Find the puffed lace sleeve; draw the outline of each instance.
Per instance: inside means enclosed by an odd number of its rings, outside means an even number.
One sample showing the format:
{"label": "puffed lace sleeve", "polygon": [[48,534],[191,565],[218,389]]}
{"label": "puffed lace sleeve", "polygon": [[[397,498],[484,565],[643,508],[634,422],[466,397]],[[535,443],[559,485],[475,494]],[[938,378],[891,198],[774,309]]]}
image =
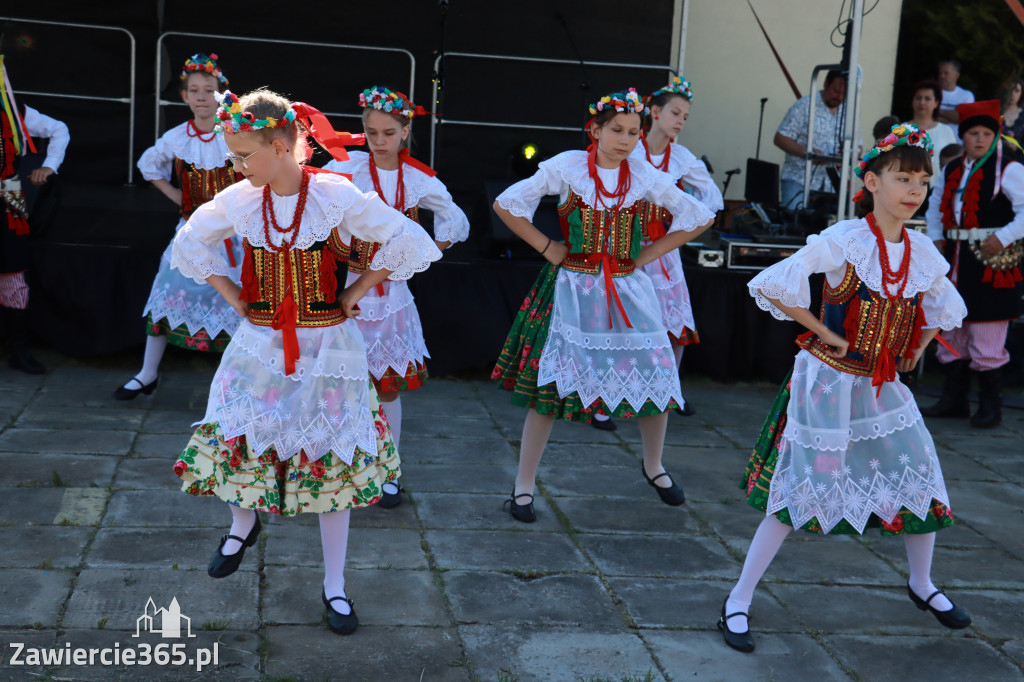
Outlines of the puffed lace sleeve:
{"label": "puffed lace sleeve", "polygon": [[228,218],[228,210],[239,183],[231,186],[219,193],[196,210],[178,232],[172,243],[170,266],[179,270],[184,276],[189,277],[198,283],[205,283],[206,279],[212,275],[232,275],[232,269],[225,257],[224,240],[235,235],[234,226]]}
{"label": "puffed lace sleeve", "polygon": [[669,174],[651,169],[657,175],[652,185],[643,198],[657,206],[665,207],[673,216],[669,232],[684,231],[693,231],[714,219],[714,214],[697,199],[680,189]]}
{"label": "puffed lace sleeve", "polygon": [[846,261],[843,248],[828,237],[820,235],[810,235],[805,246],[791,256],[765,269],[748,282],[748,288],[758,307],[770,313],[777,319],[787,321],[792,319],[767,299],[774,299],[789,307],[808,308],[811,304],[811,296],[809,276],[815,273],[828,273],[845,267]]}
{"label": "puffed lace sleeve", "polygon": [[175,155],[167,133],[157,140],[156,144],[145,151],[140,158],[137,165],[144,179],[150,181],[161,179],[171,182]]}
{"label": "puffed lace sleeve", "polygon": [[689,152],[689,164],[681,176],[681,180],[684,186],[692,189],[693,195],[711,211],[716,212],[724,208],[723,195],[710,175],[705,164]]}
{"label": "puffed lace sleeve", "polygon": [[434,215],[434,238],[438,241],[454,243],[464,241],[468,238],[470,227],[468,219],[462,210],[454,203],[450,194],[442,182],[435,177],[431,177],[428,182],[428,190],[422,197],[418,205],[423,208],[432,211]]}
{"label": "puffed lace sleeve", "polygon": [[389,206],[374,193],[364,193],[352,187],[352,191],[359,195],[345,212],[340,232],[344,242],[346,232],[368,242],[378,242],[382,245],[373,258],[369,269],[378,270],[383,269],[391,271],[390,280],[407,280],[416,273],[427,269],[431,262],[440,259],[442,254],[426,231],[418,224]]}
{"label": "puffed lace sleeve", "polygon": [[535,174],[510,186],[497,197],[497,204],[515,216],[526,218],[532,222],[534,214],[542,198],[549,195],[559,195],[567,184],[563,179],[559,169],[562,162],[560,155],[540,163]]}
{"label": "puffed lace sleeve", "polygon": [[947,331],[960,326],[967,313],[965,302],[950,280],[943,274],[934,281],[932,287],[924,293],[921,302],[926,322],[923,328],[930,329],[938,328]]}

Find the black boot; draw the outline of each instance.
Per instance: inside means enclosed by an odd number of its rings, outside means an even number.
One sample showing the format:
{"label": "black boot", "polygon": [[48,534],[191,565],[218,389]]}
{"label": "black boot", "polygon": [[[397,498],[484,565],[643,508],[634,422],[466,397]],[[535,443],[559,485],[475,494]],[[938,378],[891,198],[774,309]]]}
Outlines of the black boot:
{"label": "black boot", "polygon": [[977,428],[990,428],[998,425],[1001,421],[1001,368],[977,372],[979,384],[979,407],[976,413],[970,418],[970,426]]}
{"label": "black boot", "polygon": [[34,375],[44,374],[46,370],[31,354],[29,350],[29,320],[28,311],[24,310],[4,307],[4,312],[7,337],[8,365],[13,369]]}
{"label": "black boot", "polygon": [[940,418],[947,417],[970,417],[968,394],[970,387],[970,380],[969,359],[958,359],[942,366],[946,376],[942,395],[936,403],[920,410],[923,416]]}

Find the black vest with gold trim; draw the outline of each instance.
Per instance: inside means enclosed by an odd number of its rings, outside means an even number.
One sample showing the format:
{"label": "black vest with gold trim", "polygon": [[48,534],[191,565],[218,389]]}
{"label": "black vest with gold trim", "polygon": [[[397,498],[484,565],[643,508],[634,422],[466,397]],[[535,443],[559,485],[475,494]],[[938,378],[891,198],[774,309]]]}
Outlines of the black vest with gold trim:
{"label": "black vest with gold trim", "polygon": [[850,342],[846,357],[835,359],[825,353],[830,348],[811,332],[801,336],[802,346],[827,365],[846,373],[880,378],[879,382],[895,379],[895,364],[918,348],[924,319],[920,304],[922,296],[920,292],[909,298],[888,298],[871,289],[860,279],[852,265],[847,264],[844,280],[836,287],[831,287],[826,278],[819,318],[829,329]]}
{"label": "black vest with gold trim", "polygon": [[[377,242],[368,242],[353,236],[349,245],[345,247],[348,261],[348,270],[353,273],[361,274],[368,270],[374,256],[382,245]],[[415,222],[419,223],[418,207],[414,206],[404,211],[404,215]]]}
{"label": "black vest with gold trim", "polygon": [[198,169],[193,164],[186,162],[179,158],[174,158],[172,184],[182,190],[182,202],[180,208],[180,215],[187,220],[196,209],[213,198],[218,193],[228,186],[240,180],[242,176],[234,172],[233,168],[229,161],[225,166],[210,170]]}

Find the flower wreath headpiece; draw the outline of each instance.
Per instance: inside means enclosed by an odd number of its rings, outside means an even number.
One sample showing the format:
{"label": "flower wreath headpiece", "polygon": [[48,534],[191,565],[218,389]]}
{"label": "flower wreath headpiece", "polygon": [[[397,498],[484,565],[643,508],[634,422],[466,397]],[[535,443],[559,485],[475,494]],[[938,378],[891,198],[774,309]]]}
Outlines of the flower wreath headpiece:
{"label": "flower wreath headpiece", "polygon": [[692,102],[693,98],[692,86],[688,81],[678,76],[674,76],[670,84],[655,91],[647,99],[648,103],[655,98],[669,93],[681,96],[687,100]]}
{"label": "flower wreath headpiece", "polygon": [[630,88],[623,92],[617,92],[603,97],[597,102],[589,106],[589,111],[591,115],[596,115],[600,112],[611,109],[619,113],[642,113],[646,107],[634,88]]}
{"label": "flower wreath headpiece", "polygon": [[934,154],[933,144],[928,134],[912,124],[904,123],[892,127],[889,135],[878,141],[875,145],[863,158],[859,165],[854,171],[857,177],[863,179],[864,175],[869,164],[882,153],[888,152],[899,146],[915,146],[926,150],[930,156]]}
{"label": "flower wreath headpiece", "polygon": [[296,118],[296,113],[293,107],[281,118],[256,119],[251,112],[242,112],[237,95],[228,90],[221,93],[216,93],[216,97],[220,105],[216,114],[217,121],[214,128],[217,133],[232,134],[279,127],[285,127],[291,124]]}
{"label": "flower wreath headpiece", "polygon": [[380,86],[374,86],[363,91],[359,96],[359,103],[361,107],[375,109],[387,113],[403,117],[410,120],[419,115],[430,114],[422,106],[414,105],[408,97],[402,93]]}
{"label": "flower wreath headpiece", "polygon": [[181,80],[185,81],[191,72],[204,72],[217,78],[220,83],[227,85],[228,81],[217,63],[218,56],[214,53],[207,55],[203,53],[197,53],[186,60],[181,75]]}

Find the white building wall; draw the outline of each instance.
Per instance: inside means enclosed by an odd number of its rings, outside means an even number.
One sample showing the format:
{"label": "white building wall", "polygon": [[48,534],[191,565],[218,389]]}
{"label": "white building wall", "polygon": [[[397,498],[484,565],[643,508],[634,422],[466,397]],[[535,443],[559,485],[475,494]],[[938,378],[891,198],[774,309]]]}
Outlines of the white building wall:
{"label": "white building wall", "polygon": [[[767,96],[760,158],[782,164],[785,155],[771,142],[783,116],[796,99],[759,28],[746,0],[683,0],[689,2],[684,75],[693,84],[694,100],[690,118],[679,140],[699,157],[706,154],[713,165],[715,179],[721,187],[726,169],[745,168],[746,158],[755,156],[760,99]],[[837,20],[842,0],[752,0],[755,9],[803,96],[809,93],[811,71],[816,64],[839,63],[842,51],[831,44],[828,38]],[[864,21],[860,63],[865,74],[861,121],[865,144],[870,144],[871,130],[876,120],[890,113],[902,0],[881,0]],[[743,199],[744,178],[743,174],[734,177],[726,199]]]}

